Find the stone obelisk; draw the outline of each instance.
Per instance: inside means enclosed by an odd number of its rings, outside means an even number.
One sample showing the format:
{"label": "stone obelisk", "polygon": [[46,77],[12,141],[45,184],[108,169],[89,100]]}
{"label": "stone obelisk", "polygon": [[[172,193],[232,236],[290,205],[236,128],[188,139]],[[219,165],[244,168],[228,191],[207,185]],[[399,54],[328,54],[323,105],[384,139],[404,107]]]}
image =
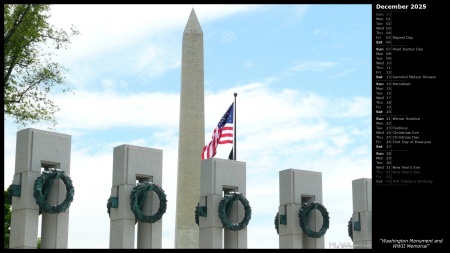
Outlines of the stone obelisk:
{"label": "stone obelisk", "polygon": [[183,34],[182,45],[180,106],[179,136],[178,157],[177,191],[176,204],[175,239],[175,248],[199,248],[199,228],[195,221],[195,209],[199,201],[200,195],[200,185],[201,155],[205,142],[204,97],[204,74],[203,33],[196,15],[194,9],[192,9]]}

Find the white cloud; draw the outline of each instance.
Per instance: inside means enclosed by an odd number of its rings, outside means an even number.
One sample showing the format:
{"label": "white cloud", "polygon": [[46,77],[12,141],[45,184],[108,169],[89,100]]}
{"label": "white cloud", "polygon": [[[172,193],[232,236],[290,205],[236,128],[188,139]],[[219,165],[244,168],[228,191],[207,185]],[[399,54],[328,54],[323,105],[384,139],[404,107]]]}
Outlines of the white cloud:
{"label": "white cloud", "polygon": [[59,123],[58,128],[83,129],[105,129],[113,127],[126,126],[136,126],[143,127],[154,126],[161,127],[178,126],[179,115],[179,94],[173,94],[152,93],[130,94],[122,94],[110,91],[94,93],[94,92],[77,91],[75,95],[69,94],[63,94],[55,97],[56,103],[60,106],[61,110],[57,115]]}
{"label": "white cloud", "polygon": [[[72,38],[69,53],[62,53],[65,61],[72,62],[76,62],[80,59],[87,59],[92,58],[97,55],[113,52],[120,47],[127,47],[144,43],[148,44],[151,40],[170,30],[178,31],[177,36],[180,34],[185,25],[191,9],[194,8],[200,22],[204,25],[211,21],[242,12],[251,11],[260,7],[257,5],[204,5],[162,4],[158,5],[146,4],[142,5],[128,4],[130,5],[122,4],[119,5],[109,4],[104,5],[94,4],[85,5],[81,4],[74,5],[52,5],[52,16],[49,22],[60,28],[67,29],[73,24],[82,34]],[[164,39],[166,42],[172,39],[166,35]],[[82,20],[78,17],[82,15]],[[181,44],[181,37],[179,41]]]}
{"label": "white cloud", "polygon": [[310,71],[308,70],[316,71],[320,71],[328,69],[333,67],[337,65],[336,64],[335,62],[329,62],[311,61],[307,62],[307,61],[297,63],[294,67],[289,68],[290,71]]}
{"label": "white cloud", "polygon": [[336,103],[334,105],[335,107],[333,115],[336,117],[366,117],[371,115],[372,107],[372,99],[369,97],[362,97],[358,96],[351,99],[345,99],[337,98],[335,99]]}

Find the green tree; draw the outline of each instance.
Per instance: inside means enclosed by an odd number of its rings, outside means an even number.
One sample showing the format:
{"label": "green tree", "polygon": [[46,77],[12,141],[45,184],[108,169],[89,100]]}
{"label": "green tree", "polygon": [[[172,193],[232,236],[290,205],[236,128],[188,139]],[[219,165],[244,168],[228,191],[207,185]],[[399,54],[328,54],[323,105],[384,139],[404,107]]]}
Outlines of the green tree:
{"label": "green tree", "polygon": [[54,128],[57,123],[54,114],[61,109],[49,97],[50,91],[57,86],[61,88],[63,92],[73,92],[64,81],[67,70],[57,62],[53,62],[51,58],[56,53],[50,47],[57,49],[67,49],[71,37],[81,33],[72,26],[69,33],[62,29],[57,29],[46,21],[50,16],[51,5],[47,4],[4,4],[4,111],[5,119],[9,117],[14,119],[14,123],[24,127],[30,124],[39,123],[44,121],[50,122]]}
{"label": "green tree", "polygon": [[9,242],[10,232],[11,214],[11,203],[9,203],[9,195],[7,190],[4,190],[4,247],[5,249],[9,249]]}

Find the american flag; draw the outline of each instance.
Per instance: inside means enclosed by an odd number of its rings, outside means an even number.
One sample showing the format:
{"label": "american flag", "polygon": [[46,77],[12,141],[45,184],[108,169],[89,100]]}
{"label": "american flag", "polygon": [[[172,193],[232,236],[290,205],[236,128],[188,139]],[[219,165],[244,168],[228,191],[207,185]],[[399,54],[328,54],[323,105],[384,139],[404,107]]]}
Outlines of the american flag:
{"label": "american flag", "polygon": [[214,130],[212,135],[212,139],[210,143],[203,148],[202,156],[202,160],[210,158],[215,156],[217,152],[217,148],[218,144],[222,144],[233,143],[233,127],[234,129],[233,121],[234,105],[234,101],[230,106],[226,112],[222,117],[217,126]]}

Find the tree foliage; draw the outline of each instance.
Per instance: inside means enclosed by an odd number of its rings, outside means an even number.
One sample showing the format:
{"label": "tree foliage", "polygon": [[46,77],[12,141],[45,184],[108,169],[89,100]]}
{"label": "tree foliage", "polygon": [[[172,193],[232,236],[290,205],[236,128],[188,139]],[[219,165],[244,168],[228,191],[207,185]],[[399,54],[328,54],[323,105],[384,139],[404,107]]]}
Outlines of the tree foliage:
{"label": "tree foliage", "polygon": [[56,86],[61,87],[63,92],[73,91],[64,82],[66,69],[58,63],[51,60],[57,49],[67,49],[71,37],[80,33],[72,26],[69,33],[62,29],[57,29],[46,21],[50,16],[51,5],[47,4],[4,4],[4,116],[13,118],[15,123],[23,127],[27,125],[45,121],[51,123],[53,127],[57,124],[54,114],[61,109],[49,97],[50,91]]}
{"label": "tree foliage", "polygon": [[5,249],[9,249],[9,242],[10,232],[11,214],[11,203],[8,202],[9,197],[8,196],[8,191],[6,190],[4,190],[4,247]]}

